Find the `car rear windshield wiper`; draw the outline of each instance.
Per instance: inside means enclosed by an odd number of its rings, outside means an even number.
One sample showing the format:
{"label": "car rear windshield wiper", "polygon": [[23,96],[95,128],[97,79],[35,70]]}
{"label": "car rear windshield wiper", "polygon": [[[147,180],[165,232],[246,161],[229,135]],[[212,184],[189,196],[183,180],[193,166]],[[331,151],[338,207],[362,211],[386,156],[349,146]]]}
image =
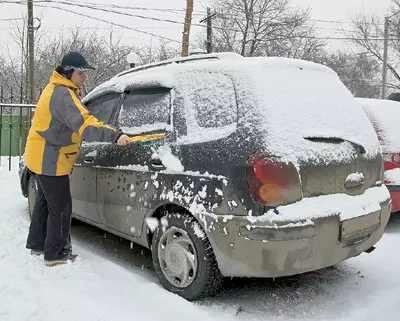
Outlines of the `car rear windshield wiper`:
{"label": "car rear windshield wiper", "polygon": [[351,140],[346,139],[339,137],[335,137],[329,136],[331,137],[325,136],[312,136],[310,137],[303,137],[306,139],[310,141],[317,142],[335,142],[340,143],[346,141],[352,144],[361,154],[365,154],[367,152],[366,151],[365,147],[360,144],[355,142]]}

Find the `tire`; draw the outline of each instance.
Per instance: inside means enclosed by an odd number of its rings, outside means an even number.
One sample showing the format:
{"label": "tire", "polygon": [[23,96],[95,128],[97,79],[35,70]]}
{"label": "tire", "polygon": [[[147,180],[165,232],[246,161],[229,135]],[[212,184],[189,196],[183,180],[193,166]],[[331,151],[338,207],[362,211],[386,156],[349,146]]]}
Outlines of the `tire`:
{"label": "tire", "polygon": [[28,184],[28,189],[27,187],[28,195],[28,206],[30,220],[32,217],[33,209],[36,201],[37,189],[37,181],[35,175],[31,174],[29,177]]}
{"label": "tire", "polygon": [[[192,301],[205,297],[215,295],[220,288],[223,282],[223,277],[220,272],[212,247],[207,237],[202,229],[195,219],[190,214],[173,213],[169,213],[161,219],[161,223],[156,229],[153,238],[152,247],[152,256],[154,268],[162,285],[165,289],[182,297],[187,300]],[[186,264],[189,277],[184,283],[185,278],[174,277],[174,273],[178,276],[177,270],[185,270],[182,264]],[[193,261],[192,264],[187,264],[188,260]]]}

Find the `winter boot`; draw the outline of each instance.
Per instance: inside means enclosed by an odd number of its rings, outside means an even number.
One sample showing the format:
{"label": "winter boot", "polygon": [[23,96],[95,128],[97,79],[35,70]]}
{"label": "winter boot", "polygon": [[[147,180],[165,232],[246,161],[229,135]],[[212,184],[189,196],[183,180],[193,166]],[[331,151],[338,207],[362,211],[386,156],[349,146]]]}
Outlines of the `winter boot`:
{"label": "winter boot", "polygon": [[74,262],[77,257],[77,255],[69,254],[69,255],[63,258],[56,260],[45,260],[45,265],[50,267],[58,265],[65,264],[69,261]]}
{"label": "winter boot", "polygon": [[39,256],[45,253],[43,252],[45,251],[37,250],[31,250],[31,255],[34,256]]}

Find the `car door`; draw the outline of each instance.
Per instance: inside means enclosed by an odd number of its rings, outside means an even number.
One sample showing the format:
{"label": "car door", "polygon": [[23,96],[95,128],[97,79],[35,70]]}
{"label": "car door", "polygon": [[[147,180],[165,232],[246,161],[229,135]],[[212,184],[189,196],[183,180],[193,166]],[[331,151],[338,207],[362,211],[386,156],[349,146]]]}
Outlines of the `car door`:
{"label": "car door", "polygon": [[[70,175],[71,194],[73,201],[73,211],[74,215],[78,216],[82,219],[97,224],[101,223],[100,217],[97,208],[97,196],[96,173],[96,160],[98,143],[87,142],[83,141],[76,163],[71,176]],[[90,102],[86,106],[90,113],[102,122],[108,123],[114,110],[114,109],[121,98],[121,94],[106,94]]]}
{"label": "car door", "polygon": [[171,183],[171,176],[159,172],[165,169],[160,160],[154,157],[154,152],[167,141],[171,139],[170,133],[171,119],[171,98],[170,89],[164,88],[146,89],[127,93],[117,115],[115,125],[122,129],[125,133],[135,139],[147,137],[145,143],[138,140],[130,145],[123,147],[107,144],[102,144],[98,156],[97,162],[98,166],[97,175],[98,209],[104,225],[120,233],[135,237],[141,237],[143,222],[145,215],[159,206],[162,202],[160,196]]}

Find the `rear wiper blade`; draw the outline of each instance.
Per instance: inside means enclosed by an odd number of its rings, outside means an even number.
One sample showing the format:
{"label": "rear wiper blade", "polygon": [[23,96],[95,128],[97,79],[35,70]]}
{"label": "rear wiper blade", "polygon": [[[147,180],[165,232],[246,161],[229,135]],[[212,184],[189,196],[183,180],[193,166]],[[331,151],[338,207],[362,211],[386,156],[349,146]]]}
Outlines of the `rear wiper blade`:
{"label": "rear wiper blade", "polygon": [[346,139],[339,137],[335,137],[329,136],[331,137],[319,136],[321,137],[316,136],[313,136],[309,137],[303,137],[306,139],[312,141],[318,142],[331,141],[329,142],[335,141],[339,143],[339,142],[343,142],[346,141],[350,143],[355,147],[358,149],[361,154],[365,154],[367,152],[366,151],[365,147],[358,143],[348,139]]}

